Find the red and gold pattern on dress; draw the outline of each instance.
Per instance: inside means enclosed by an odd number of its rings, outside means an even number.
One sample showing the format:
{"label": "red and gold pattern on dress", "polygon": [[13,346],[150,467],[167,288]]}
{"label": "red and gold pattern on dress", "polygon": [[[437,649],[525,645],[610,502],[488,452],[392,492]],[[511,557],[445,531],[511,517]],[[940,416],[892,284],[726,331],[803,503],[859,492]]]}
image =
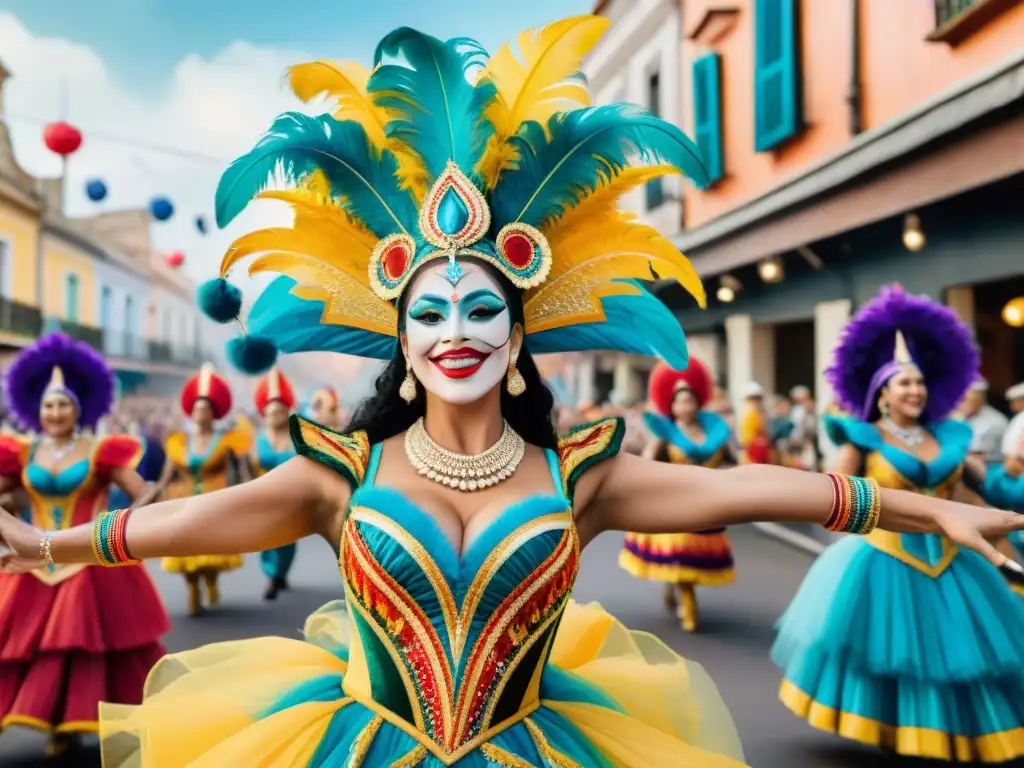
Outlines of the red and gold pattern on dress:
{"label": "red and gold pattern on dress", "polygon": [[344,477],[354,489],[362,484],[369,461],[370,445],[366,432],[361,431],[347,434],[343,434],[294,414],[290,418],[290,432],[298,454],[328,465]]}
{"label": "red and gold pattern on dress", "polygon": [[608,418],[592,423],[578,426],[559,439],[558,452],[567,497],[571,500],[576,482],[588,468],[604,459],[618,453],[625,431],[624,421],[620,418]]}

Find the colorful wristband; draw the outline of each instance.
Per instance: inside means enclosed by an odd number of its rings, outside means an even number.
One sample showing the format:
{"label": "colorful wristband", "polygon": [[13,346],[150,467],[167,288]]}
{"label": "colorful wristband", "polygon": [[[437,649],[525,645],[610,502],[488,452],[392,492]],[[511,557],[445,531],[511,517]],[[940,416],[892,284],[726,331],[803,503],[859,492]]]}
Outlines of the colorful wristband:
{"label": "colorful wristband", "polygon": [[140,560],[133,559],[129,554],[126,543],[126,524],[133,509],[129,508],[110,512],[103,512],[94,521],[92,537],[92,547],[94,555],[98,564],[104,567],[115,567],[140,564]]}
{"label": "colorful wristband", "polygon": [[881,506],[880,491],[877,481],[870,479],[836,473],[828,473],[833,489],[833,502],[831,514],[823,526],[830,531],[863,535],[870,533],[878,524]]}

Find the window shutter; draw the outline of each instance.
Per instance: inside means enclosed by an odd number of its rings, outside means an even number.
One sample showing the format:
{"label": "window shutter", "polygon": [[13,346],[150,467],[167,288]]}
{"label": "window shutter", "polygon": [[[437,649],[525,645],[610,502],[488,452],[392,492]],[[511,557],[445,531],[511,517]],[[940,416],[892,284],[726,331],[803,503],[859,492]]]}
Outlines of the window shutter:
{"label": "window shutter", "polygon": [[695,138],[712,183],[720,179],[724,174],[724,163],[722,141],[720,58],[718,54],[712,53],[696,59],[693,63],[692,79]]}
{"label": "window shutter", "polygon": [[797,38],[796,0],[755,0],[755,147],[757,151],[769,150],[797,133],[802,121],[800,98],[799,63],[799,49]]}

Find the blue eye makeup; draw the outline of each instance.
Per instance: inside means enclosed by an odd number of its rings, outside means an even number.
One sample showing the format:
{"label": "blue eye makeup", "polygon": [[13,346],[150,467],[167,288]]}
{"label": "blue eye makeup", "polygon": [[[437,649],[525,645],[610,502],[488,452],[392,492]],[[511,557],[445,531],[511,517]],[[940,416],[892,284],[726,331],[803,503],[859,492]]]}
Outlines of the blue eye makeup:
{"label": "blue eye makeup", "polygon": [[436,324],[446,321],[451,306],[448,301],[439,297],[431,295],[424,295],[415,301],[408,310],[408,315],[412,319],[425,324]]}
{"label": "blue eye makeup", "polygon": [[484,289],[479,289],[468,294],[460,300],[460,307],[467,313],[467,317],[471,320],[485,321],[497,316],[507,309],[506,302],[490,290]]}

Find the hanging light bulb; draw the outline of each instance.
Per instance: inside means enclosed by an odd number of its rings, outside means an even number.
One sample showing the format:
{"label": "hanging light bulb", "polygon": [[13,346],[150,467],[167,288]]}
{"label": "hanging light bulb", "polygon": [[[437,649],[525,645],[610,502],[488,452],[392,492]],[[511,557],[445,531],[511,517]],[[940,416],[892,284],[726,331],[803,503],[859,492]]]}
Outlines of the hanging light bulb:
{"label": "hanging light bulb", "polygon": [[1024,327],[1024,296],[1013,299],[1004,306],[1001,315],[1003,320],[1009,327],[1018,328]]}
{"label": "hanging light bulb", "polygon": [[902,239],[905,246],[909,251],[914,252],[920,251],[926,245],[926,238],[922,230],[919,217],[915,214],[906,214],[904,222],[904,226]]}
{"label": "hanging light bulb", "polygon": [[777,256],[773,256],[762,260],[758,263],[758,272],[762,281],[769,284],[780,282],[784,277],[784,270],[782,260]]}
{"label": "hanging light bulb", "polygon": [[725,285],[721,285],[716,292],[716,296],[719,301],[723,303],[731,303],[735,298],[735,293],[733,289]]}

